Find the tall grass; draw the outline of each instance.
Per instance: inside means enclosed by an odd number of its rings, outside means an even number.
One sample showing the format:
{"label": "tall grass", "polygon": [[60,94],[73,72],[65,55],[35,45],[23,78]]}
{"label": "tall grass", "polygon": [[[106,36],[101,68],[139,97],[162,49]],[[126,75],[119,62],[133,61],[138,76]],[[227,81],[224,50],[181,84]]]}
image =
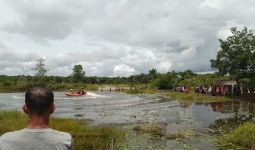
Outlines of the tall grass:
{"label": "tall grass", "polygon": [[[124,142],[125,136],[125,132],[123,129],[111,126],[93,127],[88,125],[88,123],[84,121],[80,120],[68,119],[52,118],[50,121],[50,127],[54,129],[71,133],[74,139],[74,144],[75,150],[79,150],[94,149],[99,150],[116,149],[120,149]],[[12,131],[19,130],[26,127],[27,123],[27,116],[24,114],[19,112],[13,111],[11,112],[0,112],[0,135],[4,134],[4,133]]]}
{"label": "tall grass", "polygon": [[154,123],[149,123],[147,124],[140,124],[140,125],[133,128],[133,130],[138,131],[136,132],[144,133],[142,134],[148,133],[154,136],[160,136],[160,137],[164,135],[162,127],[158,124]]}
{"label": "tall grass", "polygon": [[220,147],[224,147],[221,149],[225,149],[226,147],[231,148],[248,149],[250,149],[255,150],[255,123],[247,122],[249,123],[245,123],[234,130],[233,131],[218,139],[218,143]]}

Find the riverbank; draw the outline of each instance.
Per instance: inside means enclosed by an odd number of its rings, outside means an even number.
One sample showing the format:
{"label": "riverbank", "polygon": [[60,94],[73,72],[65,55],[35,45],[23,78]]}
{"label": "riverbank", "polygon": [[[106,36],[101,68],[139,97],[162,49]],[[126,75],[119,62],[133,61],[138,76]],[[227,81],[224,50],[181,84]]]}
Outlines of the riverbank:
{"label": "riverbank", "polygon": [[208,102],[221,102],[233,100],[235,99],[229,97],[223,96],[214,96],[203,94],[199,94],[191,92],[187,93],[179,92],[166,92],[162,95],[169,98],[173,100],[184,101],[201,102],[205,101]]}
{"label": "riverbank", "polygon": [[148,89],[140,90],[136,89],[133,89],[129,90],[121,90],[121,92],[124,92],[130,94],[135,94],[133,95],[140,94],[155,94],[159,92],[157,89]]}
{"label": "riverbank", "polygon": [[148,88],[144,89],[130,89],[120,90],[120,92],[124,92],[130,94],[135,94],[133,95],[140,94],[159,94],[165,99],[182,101],[201,102],[205,101],[206,102],[221,102],[237,100],[248,101],[255,101],[255,95],[250,95],[232,96],[214,96],[207,94],[199,94],[192,92],[184,93],[186,92],[177,92],[170,90],[160,90],[153,88]]}
{"label": "riverbank", "polygon": [[[125,133],[126,131],[122,129],[115,126],[99,126],[95,127],[91,126],[85,121],[82,120],[68,119],[52,118],[50,121],[50,126],[54,129],[66,132],[68,132],[73,135],[74,140],[74,144],[75,150],[94,149],[120,149],[124,142],[125,137]],[[27,116],[24,114],[20,112],[14,111],[3,111],[5,112],[0,112],[0,135],[1,135],[7,132],[18,130],[25,128],[27,124]]]}
{"label": "riverbank", "polygon": [[[166,100],[168,99],[169,100],[186,101],[197,102],[204,102],[202,101],[211,102],[221,102],[235,100],[239,98],[243,100],[246,100],[246,98],[244,97],[236,97],[218,96],[213,96],[205,94],[199,94],[192,92],[185,93],[183,92],[166,91],[163,91],[155,89],[146,89],[142,90],[121,90],[121,92],[124,92],[130,94],[157,94],[157,93],[161,96]],[[247,100],[252,100],[250,96],[249,99],[247,97]]]}

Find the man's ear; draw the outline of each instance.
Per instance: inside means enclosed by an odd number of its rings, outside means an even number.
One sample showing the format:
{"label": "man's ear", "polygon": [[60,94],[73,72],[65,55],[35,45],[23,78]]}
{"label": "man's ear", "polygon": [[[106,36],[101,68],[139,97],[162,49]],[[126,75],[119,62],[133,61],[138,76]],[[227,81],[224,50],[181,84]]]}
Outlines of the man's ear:
{"label": "man's ear", "polygon": [[50,107],[50,114],[54,113],[56,107],[55,104],[52,104]]}
{"label": "man's ear", "polygon": [[22,108],[25,114],[26,113],[27,114],[28,113],[28,109],[25,103]]}

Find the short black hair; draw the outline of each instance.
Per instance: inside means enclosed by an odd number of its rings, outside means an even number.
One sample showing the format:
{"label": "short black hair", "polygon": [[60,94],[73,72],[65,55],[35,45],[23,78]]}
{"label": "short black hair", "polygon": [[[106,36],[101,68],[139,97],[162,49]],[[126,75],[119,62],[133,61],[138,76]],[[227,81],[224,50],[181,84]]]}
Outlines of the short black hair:
{"label": "short black hair", "polygon": [[25,102],[29,112],[32,113],[39,115],[45,114],[45,113],[49,111],[50,106],[54,103],[54,95],[52,91],[47,88],[43,87],[33,87],[29,89],[28,89],[25,94]]}

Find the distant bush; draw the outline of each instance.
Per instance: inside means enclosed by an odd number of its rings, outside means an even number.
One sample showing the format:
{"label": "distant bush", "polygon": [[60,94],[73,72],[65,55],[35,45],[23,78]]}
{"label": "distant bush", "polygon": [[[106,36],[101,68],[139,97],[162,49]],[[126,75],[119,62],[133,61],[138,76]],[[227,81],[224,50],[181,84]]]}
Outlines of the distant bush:
{"label": "distant bush", "polygon": [[179,78],[177,73],[173,72],[167,72],[169,73],[159,75],[154,81],[152,84],[159,89],[173,89],[176,84],[177,83]]}

